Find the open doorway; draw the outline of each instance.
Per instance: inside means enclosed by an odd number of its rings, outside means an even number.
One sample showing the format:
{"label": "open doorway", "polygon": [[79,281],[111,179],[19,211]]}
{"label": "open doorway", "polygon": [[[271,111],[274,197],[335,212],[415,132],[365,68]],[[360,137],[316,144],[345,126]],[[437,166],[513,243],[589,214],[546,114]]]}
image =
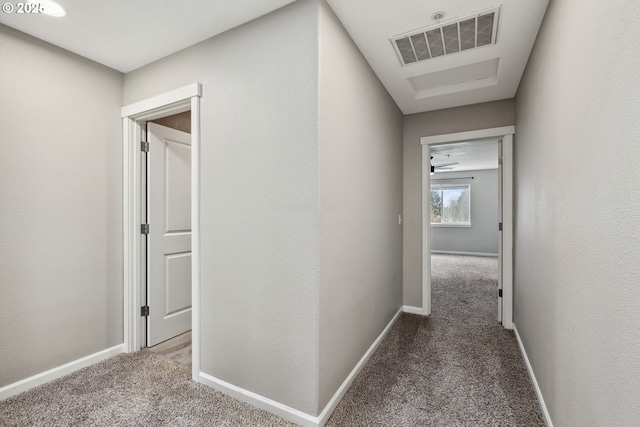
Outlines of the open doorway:
{"label": "open doorway", "polygon": [[[165,274],[167,254],[174,257],[175,271],[190,272],[190,293],[191,304],[190,313],[186,315],[189,296],[183,291],[165,311],[173,317],[182,316],[190,319],[192,347],[191,363],[192,379],[199,383],[200,375],[200,325],[199,321],[200,301],[200,121],[200,99],[202,95],[202,86],[198,82],[193,84],[128,105],[122,108],[123,128],[123,142],[124,234],[124,339],[126,352],[135,352],[147,346],[147,309],[152,315],[154,308],[147,304],[146,286],[149,270],[145,262],[146,227],[150,230],[153,225],[147,226],[146,198],[143,194],[147,174],[143,160],[147,136],[147,123],[190,111],[191,132],[187,139],[189,143],[176,143],[174,136],[170,137],[173,152],[171,161],[182,159],[182,169],[172,166],[171,170],[179,171],[178,187],[188,187],[188,201],[182,193],[177,204],[188,205],[188,209],[176,213],[167,209],[166,198],[156,210],[167,215],[159,221],[162,238],[168,228],[172,237],[187,235],[186,217],[190,217],[190,247],[171,247],[163,256]],[[188,156],[190,164],[190,171],[184,168]],[[161,163],[167,164],[167,155]],[[179,244],[172,241],[166,245]],[[164,150],[169,150],[165,144]]]}
{"label": "open doorway", "polygon": [[[496,140],[500,142],[500,160],[498,172],[499,180],[499,220],[494,225],[498,232],[498,291],[495,295],[495,302],[498,306],[498,318],[506,329],[513,329],[512,268],[512,160],[514,126],[425,137],[421,138],[422,154],[422,283],[422,315],[429,315],[432,311],[432,284],[431,255],[432,245],[431,186],[432,182],[431,167],[432,149],[443,144],[458,143],[465,142],[475,144],[481,144],[485,141]],[[451,194],[461,194],[463,188],[459,188]],[[433,164],[441,166],[454,161],[443,162]]]}
{"label": "open doorway", "polygon": [[500,139],[493,139],[449,143],[430,146],[431,169],[430,204],[431,249],[430,253],[432,306],[432,313],[440,317],[464,318],[472,324],[501,322],[501,311],[499,293],[499,232],[498,225],[500,221],[499,174]]}
{"label": "open doorway", "polygon": [[191,110],[146,122],[142,157],[143,183],[141,194],[141,204],[145,223],[141,261],[145,266],[144,297],[144,346],[156,355],[174,364],[191,368],[192,348],[191,332],[192,292],[191,266],[192,262],[191,190]]}

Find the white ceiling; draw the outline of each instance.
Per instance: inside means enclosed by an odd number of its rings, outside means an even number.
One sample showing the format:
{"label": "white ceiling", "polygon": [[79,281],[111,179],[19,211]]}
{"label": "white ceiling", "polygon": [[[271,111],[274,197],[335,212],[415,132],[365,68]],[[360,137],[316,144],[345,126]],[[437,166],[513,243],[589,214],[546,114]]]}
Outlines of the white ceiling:
{"label": "white ceiling", "polygon": [[[512,98],[515,94],[549,0],[327,0],[330,5],[377,75],[403,112],[409,114],[502,99]],[[490,45],[429,59],[403,66],[390,40],[394,36],[437,24],[431,17],[435,12],[442,11],[446,14],[438,26],[447,21],[500,6],[496,44]],[[416,91],[416,83],[428,84],[428,90]]]}
{"label": "white ceiling", "polygon": [[[510,98],[515,94],[549,0],[466,0],[327,0],[377,75],[403,112],[407,114]],[[0,13],[0,23],[4,24],[122,72],[128,72],[175,52],[259,17],[294,1],[286,0],[57,0],[67,11],[67,15],[60,18],[34,14]],[[436,24],[430,17],[437,11],[444,11],[446,15],[438,24],[495,7],[500,7],[495,44],[438,57],[403,66],[390,40],[394,36]]]}
{"label": "white ceiling", "polygon": [[498,168],[499,144],[499,140],[484,140],[480,141],[465,142],[431,146],[432,165],[436,166],[449,163],[458,163],[445,168],[447,169],[436,168],[434,172],[446,172],[475,170],[494,169]]}
{"label": "white ceiling", "polygon": [[130,71],[259,17],[294,1],[289,0],[91,0],[55,0],[67,10],[66,16],[58,18],[45,15],[34,14],[0,13],[0,23],[21,31],[122,72]]}

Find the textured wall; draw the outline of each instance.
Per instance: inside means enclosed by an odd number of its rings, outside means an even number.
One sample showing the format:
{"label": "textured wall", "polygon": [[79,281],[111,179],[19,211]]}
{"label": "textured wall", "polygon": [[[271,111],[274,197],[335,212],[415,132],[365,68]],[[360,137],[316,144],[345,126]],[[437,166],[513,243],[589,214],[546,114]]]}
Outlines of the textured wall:
{"label": "textured wall", "polygon": [[403,243],[403,297],[405,305],[417,307],[422,307],[422,269],[421,254],[422,250],[421,193],[421,156],[420,137],[513,125],[514,121],[514,105],[513,100],[503,100],[423,113],[408,115],[404,117],[403,151],[403,208],[404,216]]}
{"label": "textured wall", "polygon": [[8,28],[0,24],[0,140],[2,144],[0,159],[0,254],[0,387],[122,343],[122,137],[120,111],[122,104],[123,78],[122,74]]}
{"label": "textured wall", "polygon": [[[492,254],[498,254],[499,192],[499,184],[498,169],[484,170],[436,173],[432,178],[438,179],[432,184],[469,184],[471,196],[471,227],[457,227],[431,226],[431,251],[440,251],[469,252]],[[473,179],[458,179],[448,180],[445,178],[460,178],[473,176]]]}
{"label": "textured wall", "polygon": [[637,426],[640,419],[640,191],[640,78],[640,62],[637,52],[640,41],[640,4],[632,0],[602,3],[573,0],[556,0],[551,2],[516,98],[515,172],[516,186],[515,249],[515,323],[523,341],[555,426]]}
{"label": "textured wall", "polygon": [[319,191],[320,257],[320,397],[318,411],[322,410],[344,380],[402,305],[402,228],[397,222],[402,210],[402,114],[327,5],[322,1],[320,24],[320,65]]}
{"label": "textured wall", "polygon": [[317,409],[318,379],[318,284],[317,197],[318,59],[318,5],[316,1],[301,0],[263,17],[130,73],[125,76],[125,99],[130,103],[198,81],[203,84],[201,139],[201,251],[202,268],[201,275],[201,368],[203,372],[312,415]]}

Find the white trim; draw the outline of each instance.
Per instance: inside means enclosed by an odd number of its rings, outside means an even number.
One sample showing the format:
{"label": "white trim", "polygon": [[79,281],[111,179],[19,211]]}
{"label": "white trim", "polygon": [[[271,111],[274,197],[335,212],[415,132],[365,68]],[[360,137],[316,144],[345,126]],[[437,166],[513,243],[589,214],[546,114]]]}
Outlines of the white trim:
{"label": "white trim", "polygon": [[139,310],[141,306],[140,295],[142,270],[141,255],[141,247],[142,241],[139,227],[142,222],[141,211],[141,152],[139,148],[141,126],[133,119],[128,117],[123,119],[124,134],[123,181],[124,188],[123,197],[123,241],[124,245],[123,258],[124,278],[123,282],[124,308],[124,336],[125,352],[132,352],[140,350],[142,341],[142,335]]}
{"label": "white trim", "polygon": [[430,167],[428,171],[426,166],[431,164],[430,145],[423,145],[421,150],[422,154],[421,171],[421,190],[422,208],[421,212],[422,234],[422,245],[421,249],[422,269],[422,307],[423,315],[427,316],[431,314],[431,257],[424,254],[430,254],[431,229],[430,210],[430,198],[425,195],[430,194],[431,182]]}
{"label": "white trim", "polygon": [[124,231],[123,237],[124,249],[124,352],[137,352],[142,346],[142,333],[140,324],[141,256],[141,248],[142,240],[140,236],[141,212],[141,153],[140,148],[141,122],[185,111],[191,110],[192,122],[191,142],[192,152],[191,195],[192,233],[192,377],[194,381],[199,381],[200,361],[200,207],[200,142],[201,136],[200,121],[200,99],[203,89],[199,82],[123,107],[123,191]]}
{"label": "white trim", "polygon": [[201,135],[200,122],[201,124],[200,99],[199,95],[191,98],[191,188],[192,192],[191,203],[192,247],[192,366],[192,379],[197,382],[199,377],[200,367],[200,341],[201,337],[200,332],[200,267],[201,263],[200,228],[200,196],[201,192],[200,181],[200,169]]}
{"label": "white trim", "polygon": [[138,284],[141,279],[141,269],[140,254],[142,241],[140,233],[141,215],[141,173],[140,169],[141,151],[135,146],[139,144],[141,126],[130,118],[123,118],[123,262],[124,278],[123,282],[124,318],[124,352],[132,352],[140,349],[141,336],[140,325],[140,309],[141,305],[139,288]]}
{"label": "white trim", "polygon": [[431,177],[429,167],[431,160],[431,145],[468,141],[477,141],[492,138],[498,138],[502,140],[502,160],[503,168],[502,191],[502,220],[503,224],[502,241],[502,252],[497,256],[502,257],[502,324],[505,329],[513,329],[513,275],[512,270],[513,256],[512,252],[513,244],[513,219],[512,214],[513,202],[513,135],[515,131],[515,126],[503,127],[456,133],[431,136],[419,138],[422,147],[421,186],[422,210],[421,220],[422,224],[422,300],[423,314],[428,316],[431,312],[431,257],[424,254],[431,254],[431,223],[428,213],[430,209],[430,200],[428,196],[431,185]]}
{"label": "white trim", "polygon": [[421,137],[420,142],[421,145],[431,145],[443,143],[447,143],[457,141],[467,141],[494,138],[501,138],[505,135],[513,135],[515,132],[515,126],[504,126],[506,127],[493,128],[471,131],[455,133]]}
{"label": "white trim", "polygon": [[489,257],[493,257],[497,258],[499,255],[498,253],[488,253],[476,252],[454,251],[432,250],[431,249],[431,254],[442,254],[459,255],[470,256]]}
{"label": "white trim", "polygon": [[[503,254],[503,232],[499,229],[498,248],[498,284],[499,294],[497,307],[497,316],[498,320],[502,325],[503,317],[503,300],[502,296],[503,282],[503,274],[504,270],[503,265],[503,257],[500,255]],[[498,179],[499,184],[498,193],[498,206],[503,206],[503,174],[504,170],[502,162],[502,142],[500,142],[498,148],[499,152]],[[499,210],[498,215],[498,221],[502,223],[502,210]]]}
{"label": "white trim", "polygon": [[143,114],[147,115],[151,112],[194,97],[202,97],[202,87],[200,83],[194,83],[189,85],[131,104],[126,106],[122,107],[122,118],[133,117]]}
{"label": "white trim", "polygon": [[423,311],[421,307],[417,307],[404,305],[402,308],[403,312],[411,314],[422,315],[423,313]]}
{"label": "white trim", "polygon": [[513,135],[504,135],[502,142],[502,235],[502,288],[503,292],[502,297],[502,324],[505,329],[513,329]]}
{"label": "white trim", "polygon": [[276,415],[284,419],[295,423],[304,427],[313,427],[324,426],[332,413],[349,388],[356,377],[368,360],[378,347],[400,315],[404,310],[404,305],[396,313],[385,328],[373,343],[335,393],[322,412],[316,417],[305,413],[245,389],[239,387],[212,376],[203,372],[199,372],[199,382],[207,385],[242,402],[248,403],[256,407]]}
{"label": "white trim", "polygon": [[38,374],[0,388],[0,400],[3,400],[66,375],[109,358],[116,355],[124,352],[124,343],[119,345],[103,350]]}
{"label": "white trim", "polygon": [[335,393],[318,417],[319,425],[324,426],[340,401],[343,397],[363,367],[378,347],[398,318],[403,311],[403,306],[396,313],[385,328],[363,356]]}
{"label": "white trim", "polygon": [[519,347],[521,353],[526,366],[537,397],[540,405],[541,410],[543,414],[545,423],[549,427],[553,427],[553,425],[540,388],[531,365],[527,354],[517,329],[514,323],[513,328]]}
{"label": "white trim", "polygon": [[241,388],[200,371],[199,378],[199,382],[209,386],[231,397],[243,402],[248,403],[253,406],[305,427],[314,427],[318,426],[318,418],[305,413],[245,389]]}
{"label": "white trim", "polygon": [[137,187],[128,181],[135,175],[130,169],[135,162],[129,158],[131,151],[128,146],[128,142],[131,137],[132,130],[128,119],[124,117],[123,122],[123,272],[124,270],[123,283],[124,335],[124,345],[125,351],[130,351],[136,341],[137,328],[135,328],[135,318],[131,316],[131,311],[129,307],[138,306],[135,295],[132,292],[133,288],[128,285],[134,282],[134,275],[137,267],[131,263],[137,261],[132,257],[131,252],[135,246],[135,233],[127,232],[132,228],[131,219],[135,216],[129,214],[133,209],[133,196],[129,191]]}

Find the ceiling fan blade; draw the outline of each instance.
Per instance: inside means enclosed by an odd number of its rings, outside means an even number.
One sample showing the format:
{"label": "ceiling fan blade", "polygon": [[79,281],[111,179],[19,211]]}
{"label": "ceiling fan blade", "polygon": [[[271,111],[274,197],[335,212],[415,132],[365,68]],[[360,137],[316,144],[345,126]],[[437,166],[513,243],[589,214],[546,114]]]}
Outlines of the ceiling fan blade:
{"label": "ceiling fan blade", "polygon": [[435,168],[447,167],[448,166],[458,165],[460,163],[458,162],[453,162],[449,163],[445,163],[438,165],[434,165]]}

